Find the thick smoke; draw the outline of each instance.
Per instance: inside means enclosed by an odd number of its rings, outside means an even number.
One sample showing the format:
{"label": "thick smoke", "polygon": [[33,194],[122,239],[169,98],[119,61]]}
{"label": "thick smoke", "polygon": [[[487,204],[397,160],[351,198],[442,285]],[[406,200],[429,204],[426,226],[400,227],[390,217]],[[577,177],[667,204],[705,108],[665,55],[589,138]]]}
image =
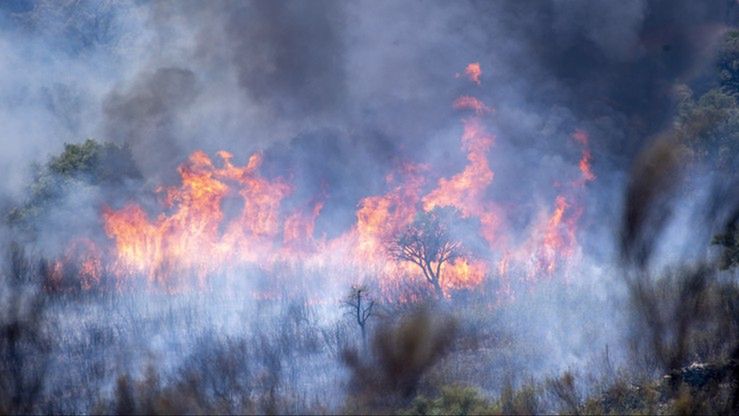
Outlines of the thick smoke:
{"label": "thick smoke", "polygon": [[[603,283],[616,256],[612,235],[619,221],[626,179],[638,153],[672,125],[677,85],[691,81],[699,94],[707,87],[716,40],[739,18],[739,4],[730,0],[630,0],[417,2],[413,1],[255,1],[221,2],[184,1],[126,2],[15,0],[0,2],[0,168],[0,207],[22,203],[33,175],[33,163],[43,163],[63,149],[63,144],[92,137],[128,146],[143,177],[103,190],[76,185],[41,222],[47,236],[38,245],[39,250],[53,252],[64,246],[70,231],[100,229],[100,207],[107,203],[118,209],[131,194],[154,207],[151,196],[156,186],[177,184],[177,166],[198,148],[212,156],[221,149],[234,153],[234,162],[242,166],[253,152],[263,152],[262,174],[270,178],[282,177],[294,187],[283,208],[308,210],[318,199],[324,203],[314,234],[336,237],[354,223],[361,198],[386,192],[385,177],[406,162],[430,165],[427,186],[460,171],[467,161],[460,147],[461,115],[451,104],[459,95],[477,96],[493,109],[486,121],[496,140],[487,156],[495,176],[485,195],[505,209],[505,223],[522,231],[542,209],[548,211],[567,178],[577,177],[581,148],[572,133],[588,132],[597,181],[587,184],[579,238],[588,255],[572,295],[559,288],[546,288],[500,318],[551,357],[527,364],[550,370],[569,363],[583,364],[591,352],[614,339],[597,338],[619,302]],[[481,63],[481,85],[471,84],[462,71],[471,62]],[[0,243],[12,240],[12,233],[1,227]],[[670,238],[686,237],[678,229]]]}
{"label": "thick smoke", "polygon": [[[105,121],[109,134],[132,144],[146,172],[159,167],[162,175],[171,175],[173,160],[180,160],[194,148],[235,150],[240,158],[255,150],[267,150],[277,175],[292,174],[311,196],[320,188],[327,196],[326,213],[339,212],[338,223],[351,222],[352,208],[363,195],[382,191],[382,177],[400,160],[434,163],[444,173],[455,172],[464,161],[457,143],[458,118],[448,105],[460,93],[476,93],[494,104],[498,142],[491,156],[497,177],[489,192],[527,210],[532,190],[548,202],[553,194],[551,184],[562,170],[571,170],[578,151],[570,136],[575,129],[584,129],[591,134],[600,186],[609,190],[628,168],[632,157],[651,136],[667,126],[673,106],[672,87],[709,63],[712,42],[737,9],[727,2],[662,4],[634,1],[623,4],[600,2],[523,4],[518,2],[440,4],[376,2],[349,4],[326,2],[266,4],[257,2],[211,5],[188,3],[160,3],[145,12],[149,29],[160,44],[156,56],[148,57],[135,82],[108,97]],[[451,76],[472,60],[482,62],[484,87],[475,89]],[[172,97],[168,90],[179,81],[161,80],[165,73],[175,76],[177,68],[193,75]],[[196,93],[190,91],[199,83],[207,87]]]}
{"label": "thick smoke", "polygon": [[[474,92],[494,105],[498,142],[491,157],[497,174],[491,193],[504,194],[517,204],[528,198],[530,189],[546,192],[557,170],[570,168],[578,153],[569,136],[576,127],[590,132],[601,185],[610,188],[610,172],[623,172],[646,139],[666,126],[672,105],[672,85],[700,70],[715,38],[737,13],[733,2],[556,2],[406,3],[384,2],[237,2],[231,3],[163,2],[128,5],[66,4],[22,1],[6,3],[3,12],[7,53],[18,62],[7,61],[3,102],[35,105],[4,124],[8,171],[17,177],[29,160],[40,161],[61,143],[91,136],[129,143],[142,170],[153,181],[176,179],[174,167],[196,147],[212,152],[225,148],[244,160],[253,151],[268,150],[275,160],[289,160],[311,191],[325,185],[327,195],[342,194],[344,188],[370,190],[337,198],[337,204],[355,204],[358,198],[382,188],[377,182],[401,159],[433,163],[451,173],[465,161],[457,148],[458,118],[449,105],[458,94]],[[452,76],[472,61],[482,62],[484,87],[473,89]],[[41,65],[39,54],[53,50],[53,66]],[[14,104],[6,116],[25,107]],[[342,163],[314,163],[332,158]],[[14,71],[22,65],[31,71]]]}

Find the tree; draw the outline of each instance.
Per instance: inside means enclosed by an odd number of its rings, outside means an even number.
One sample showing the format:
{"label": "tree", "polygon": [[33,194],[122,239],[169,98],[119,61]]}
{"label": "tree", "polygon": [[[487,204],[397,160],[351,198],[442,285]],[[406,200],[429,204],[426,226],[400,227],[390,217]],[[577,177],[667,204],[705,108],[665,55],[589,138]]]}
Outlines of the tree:
{"label": "tree", "polygon": [[370,317],[374,316],[374,308],[376,304],[374,300],[369,295],[369,289],[365,286],[352,286],[348,296],[343,302],[343,304],[347,311],[356,321],[361,331],[363,343],[366,347],[366,324]]}
{"label": "tree", "polygon": [[460,255],[461,242],[452,238],[442,220],[444,213],[441,209],[436,208],[429,212],[424,211],[420,212],[412,223],[398,234],[390,245],[389,251],[395,260],[412,262],[420,268],[427,282],[432,285],[438,298],[442,298],[444,294],[441,282],[442,267],[446,262],[452,261]]}
{"label": "tree", "polygon": [[108,142],[100,142],[90,139],[78,144],[65,144],[63,153],[53,157],[45,164],[34,166],[35,176],[29,187],[30,193],[25,202],[11,208],[5,215],[5,220],[12,226],[30,229],[49,211],[59,208],[55,205],[65,194],[73,192],[75,186],[82,184],[119,192],[125,187],[119,186],[128,181],[142,180],[142,176],[128,147]]}

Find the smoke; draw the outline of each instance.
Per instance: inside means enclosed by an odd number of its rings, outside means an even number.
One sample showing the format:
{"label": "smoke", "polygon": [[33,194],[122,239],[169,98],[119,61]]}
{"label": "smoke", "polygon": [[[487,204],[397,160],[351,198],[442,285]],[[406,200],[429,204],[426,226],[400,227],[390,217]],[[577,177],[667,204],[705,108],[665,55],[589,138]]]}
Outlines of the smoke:
{"label": "smoke", "polygon": [[[0,206],[25,200],[35,167],[63,149],[63,144],[93,137],[128,146],[144,179],[102,191],[90,185],[74,185],[39,225],[47,234],[38,245],[46,252],[61,248],[75,230],[100,229],[100,206],[106,202],[118,209],[125,198],[109,199],[119,189],[145,200],[157,186],[177,184],[177,166],[198,148],[213,156],[219,149],[234,153],[234,163],[242,166],[253,152],[263,152],[262,174],[269,178],[282,177],[293,187],[283,209],[310,208],[319,200],[325,202],[316,222],[315,234],[336,237],[356,221],[356,206],[363,197],[387,192],[386,176],[407,161],[428,166],[427,186],[461,171],[468,160],[458,141],[462,132],[461,113],[451,105],[462,94],[481,98],[492,110],[485,120],[495,139],[487,158],[495,176],[484,197],[505,208],[505,223],[522,234],[565,186],[561,183],[577,176],[582,147],[572,136],[578,129],[589,134],[595,180],[582,195],[582,242],[588,257],[578,274],[586,278],[602,279],[618,253],[611,237],[621,218],[622,195],[630,172],[640,172],[658,183],[629,189],[626,217],[634,227],[621,237],[636,251],[651,250],[650,232],[639,224],[659,224],[661,211],[639,211],[643,198],[666,204],[652,188],[673,184],[668,170],[639,164],[637,154],[670,127],[675,108],[674,87],[697,79],[697,91],[704,86],[716,39],[738,19],[739,7],[735,1],[599,0],[520,2],[363,1],[211,2],[181,1],[142,2],[46,1],[14,0],[0,3],[0,168]],[[570,300],[552,306],[531,294],[537,306],[516,325],[530,340],[547,337],[549,344],[561,347],[554,360],[584,361],[583,347],[593,340],[580,331],[569,346],[555,338],[549,327],[574,328],[590,310],[578,310],[562,320],[550,312],[568,307]],[[477,61],[482,71],[479,86],[465,77],[465,65]],[[0,241],[9,240],[13,231],[1,228]],[[609,296],[585,283],[601,300]],[[604,323],[606,311],[590,322]],[[686,210],[686,224],[696,219]],[[547,315],[535,326],[530,321]]]}
{"label": "smoke", "polygon": [[129,144],[140,169],[145,176],[156,179],[167,172],[174,175],[183,153],[176,138],[176,130],[174,118],[188,107],[198,93],[195,76],[191,71],[177,68],[160,68],[151,74],[141,74],[125,92],[114,91],[106,98],[104,109],[107,119],[107,138]]}
{"label": "smoke", "polygon": [[[568,137],[577,127],[591,133],[596,167],[605,188],[611,185],[610,171],[623,172],[646,138],[665,127],[672,107],[671,87],[705,65],[706,47],[737,12],[732,2],[649,2],[635,0],[620,4],[604,1],[522,3],[518,2],[421,3],[369,2],[238,2],[234,3],[166,2],[136,4],[60,3],[15,1],[3,6],[5,60],[3,82],[5,165],[15,178],[5,186],[17,193],[28,161],[42,161],[63,143],[91,136],[130,144],[141,170],[151,181],[174,180],[174,166],[197,147],[211,153],[225,148],[244,160],[252,151],[269,150],[270,159],[294,163],[288,167],[311,190],[324,186],[328,195],[339,194],[327,207],[328,211],[356,203],[361,193],[344,193],[343,188],[378,190],[382,178],[399,159],[433,163],[446,173],[455,171],[465,161],[457,148],[458,118],[448,103],[461,93],[473,92],[495,106],[496,152],[491,156],[497,176],[490,193],[503,194],[517,204],[528,198],[530,188],[546,193],[555,172],[570,168],[576,149]],[[482,87],[476,88],[454,78],[469,61],[482,63]],[[314,163],[329,159],[337,163]]]}

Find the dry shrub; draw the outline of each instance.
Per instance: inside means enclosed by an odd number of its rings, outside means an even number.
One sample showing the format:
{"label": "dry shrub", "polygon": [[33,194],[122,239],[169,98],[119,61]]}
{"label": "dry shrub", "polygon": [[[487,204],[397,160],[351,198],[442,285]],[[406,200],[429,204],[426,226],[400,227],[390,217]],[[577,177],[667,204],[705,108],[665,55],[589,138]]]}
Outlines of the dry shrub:
{"label": "dry shrub", "polygon": [[351,372],[350,391],[352,398],[350,406],[356,408],[348,410],[369,411],[376,409],[399,408],[409,401],[417,390],[422,376],[431,367],[435,364],[448,352],[456,334],[456,323],[448,317],[433,314],[437,312],[427,307],[422,307],[397,322],[386,322],[378,327],[373,335],[370,351],[364,355],[355,349],[345,350],[343,358]]}

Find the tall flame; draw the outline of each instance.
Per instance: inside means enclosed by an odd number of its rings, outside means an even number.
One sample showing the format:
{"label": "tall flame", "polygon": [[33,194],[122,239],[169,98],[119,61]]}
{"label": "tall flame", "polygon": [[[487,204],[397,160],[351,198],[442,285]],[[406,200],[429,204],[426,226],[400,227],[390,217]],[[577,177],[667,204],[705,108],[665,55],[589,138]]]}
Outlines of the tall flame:
{"label": "tall flame", "polygon": [[[231,153],[218,152],[224,166],[217,168],[205,153],[196,150],[179,169],[182,186],[163,189],[166,206],[174,211],[169,215],[161,214],[152,221],[140,206],[132,204],[117,211],[107,208],[103,213],[106,234],[116,241],[116,270],[119,275],[142,275],[164,284],[176,272],[192,271],[201,279],[224,264],[235,261],[256,261],[272,255],[273,238],[280,233],[279,212],[280,202],[292,189],[281,180],[269,181],[256,173],[262,159],[259,154],[252,155],[244,167],[231,164]],[[242,198],[243,207],[237,218],[225,219],[221,208],[224,198],[236,194]],[[288,233],[295,232],[298,220],[292,219]],[[302,225],[303,230],[312,230],[312,225]]]}
{"label": "tall flame", "polygon": [[[216,153],[221,163],[215,164],[205,152],[196,151],[179,167],[180,185],[158,189],[164,210],[151,217],[141,205],[129,203],[118,210],[106,206],[102,212],[105,233],[115,243],[111,255],[105,255],[96,247],[88,249],[89,255],[77,255],[87,287],[100,281],[100,273],[112,273],[119,281],[144,276],[150,283],[170,288],[178,286],[177,276],[194,275],[203,286],[208,276],[225,268],[254,263],[266,268],[278,261],[298,259],[307,263],[327,264],[336,260],[376,271],[382,288],[398,287],[405,278],[423,279],[414,265],[394,261],[387,252],[386,243],[411,223],[420,211],[429,211],[437,207],[453,207],[465,218],[479,220],[479,233],[490,248],[490,258],[459,257],[444,266],[440,284],[447,295],[458,289],[477,287],[487,278],[499,278],[499,295],[512,296],[511,277],[522,276],[524,281],[531,282],[542,276],[551,276],[578,251],[576,226],[582,212],[576,191],[594,179],[587,133],[577,129],[571,136],[583,147],[579,166],[581,177],[571,181],[571,187],[556,196],[551,207],[544,209],[528,227],[524,237],[510,235],[503,210],[491,197],[489,188],[496,177],[487,157],[496,139],[486,128],[494,109],[478,98],[465,94],[452,103],[453,108],[466,112],[462,119],[461,149],[466,153],[467,164],[456,174],[436,179],[429,190],[426,179],[433,170],[428,165],[404,163],[386,177],[387,193],[364,197],[358,204],[355,224],[338,237],[330,240],[315,237],[315,223],[323,209],[323,197],[319,196],[303,208],[286,211],[281,205],[294,188],[282,178],[268,179],[258,173],[263,158],[259,153],[252,155],[244,166],[233,164],[233,155],[224,151]],[[474,84],[480,85],[481,68],[478,62],[465,67],[465,73]],[[237,212],[224,211],[224,202],[237,201]]]}

